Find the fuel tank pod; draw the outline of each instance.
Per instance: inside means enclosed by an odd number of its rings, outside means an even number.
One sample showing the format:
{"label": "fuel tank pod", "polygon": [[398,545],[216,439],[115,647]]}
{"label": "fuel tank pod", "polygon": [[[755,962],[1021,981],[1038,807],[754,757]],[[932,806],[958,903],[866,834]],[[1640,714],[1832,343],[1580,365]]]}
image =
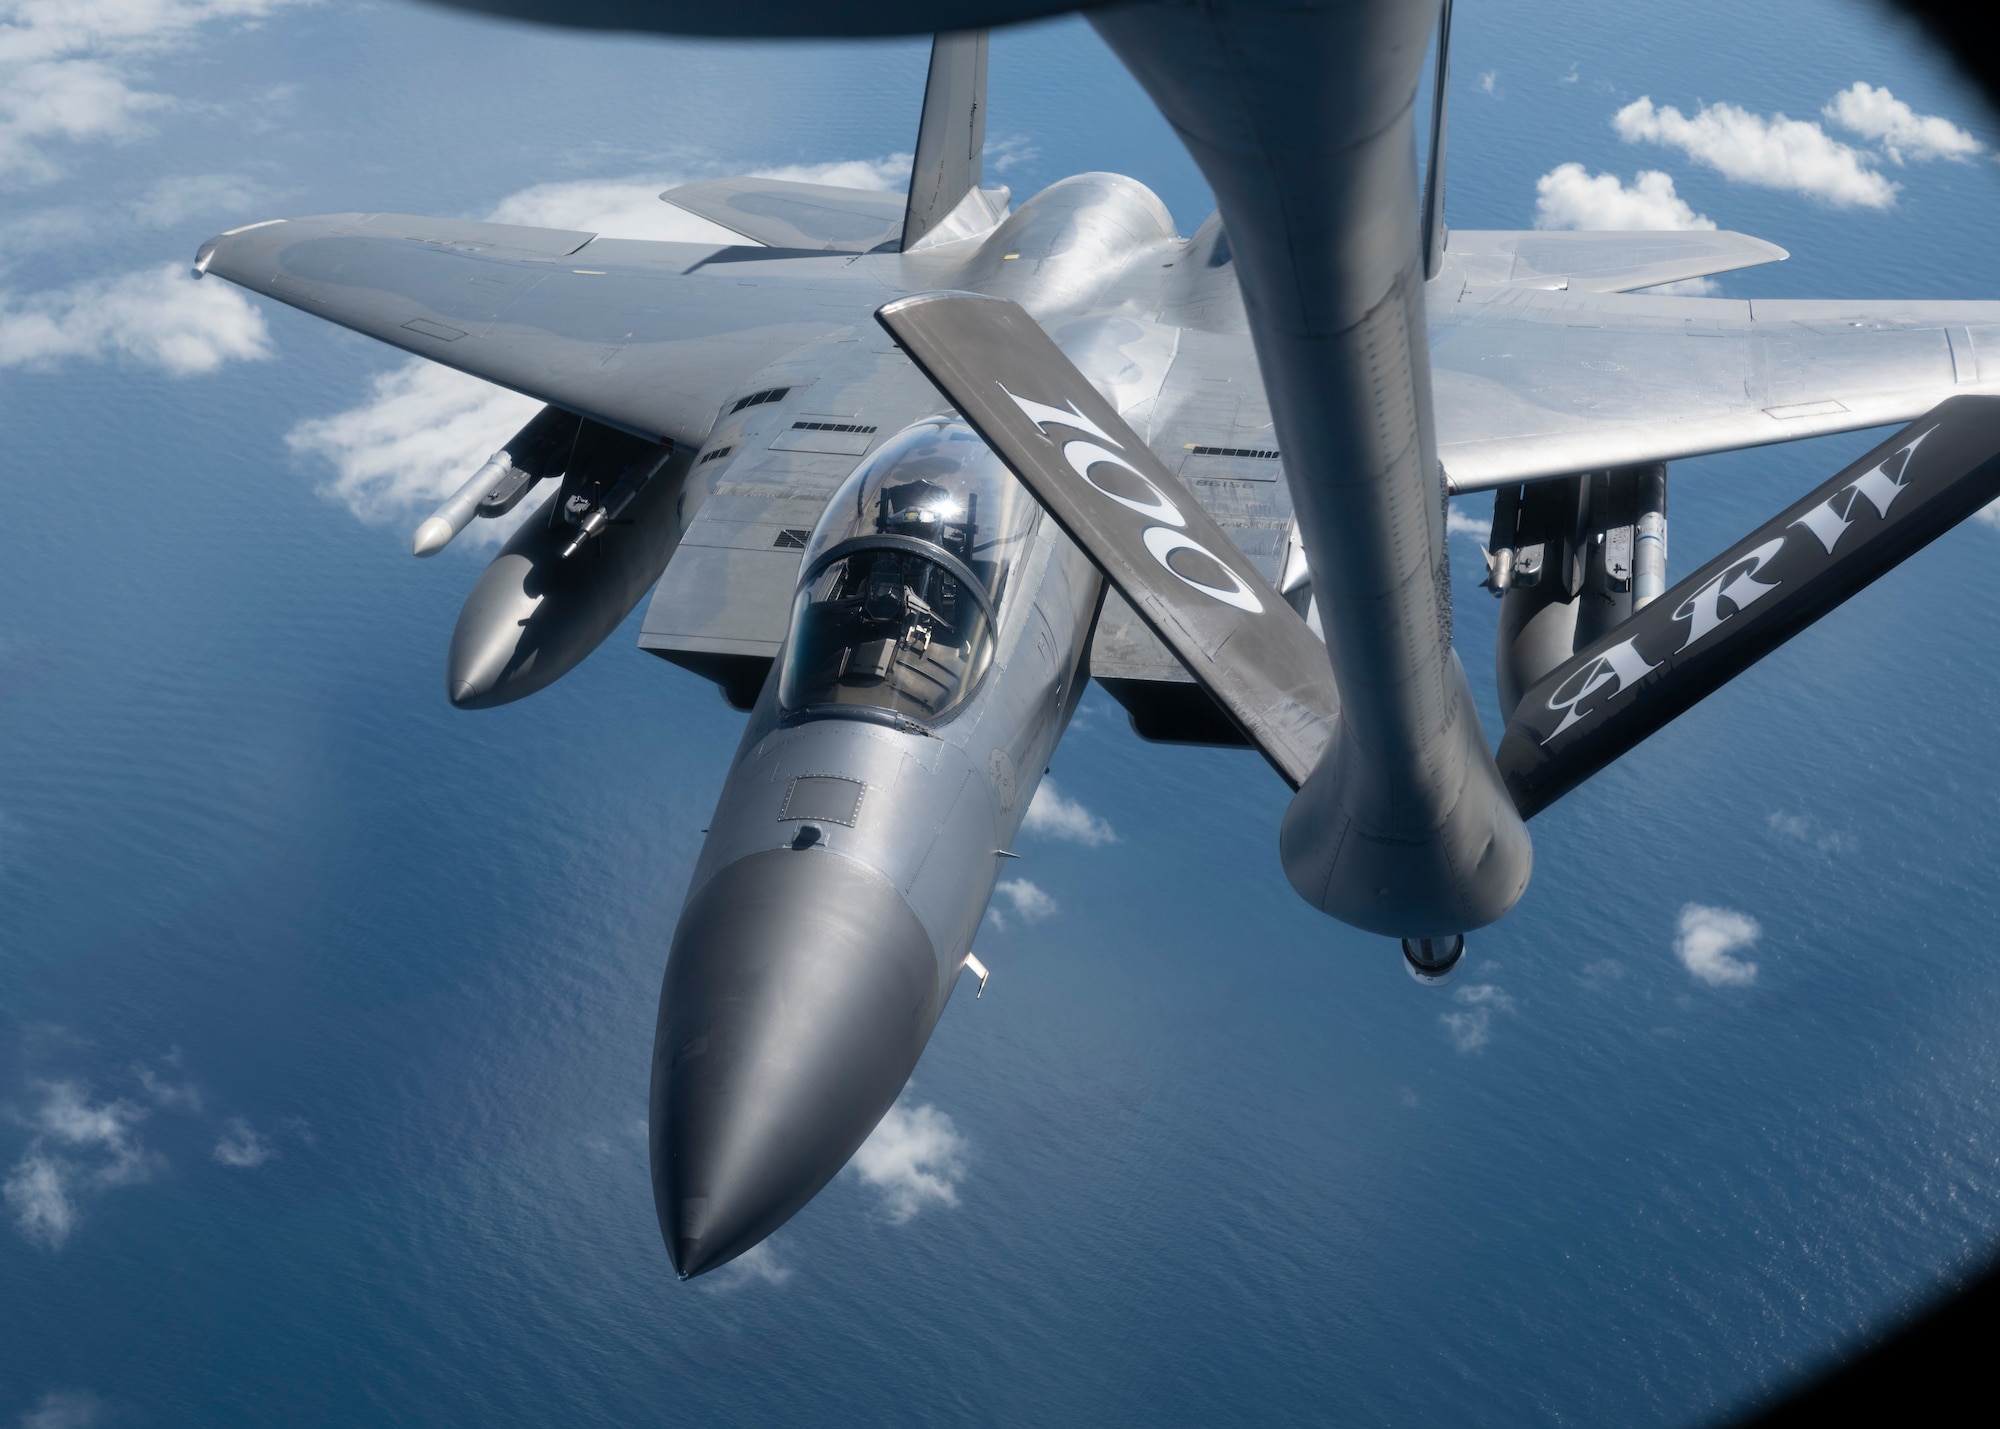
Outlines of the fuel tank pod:
{"label": "fuel tank pod", "polygon": [[519,529],[485,570],[461,610],[451,641],[446,688],[452,705],[473,710],[509,703],[544,688],[578,665],[613,631],[659,577],[679,540],[678,500],[688,466],[688,454],[584,420],[560,487]]}

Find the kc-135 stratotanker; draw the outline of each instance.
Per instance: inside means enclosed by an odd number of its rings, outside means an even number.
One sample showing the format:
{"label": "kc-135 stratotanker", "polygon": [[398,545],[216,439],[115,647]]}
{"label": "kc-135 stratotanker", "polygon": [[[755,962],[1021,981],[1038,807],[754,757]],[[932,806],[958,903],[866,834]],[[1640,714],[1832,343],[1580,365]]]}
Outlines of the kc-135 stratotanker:
{"label": "kc-135 stratotanker", "polygon": [[[699,7],[672,0],[480,0],[479,7],[576,24],[700,33],[941,33],[935,40],[907,196],[746,177],[694,184],[661,195],[745,241],[683,244],[375,212],[270,221],[203,244],[195,267],[548,404],[415,533],[418,556],[554,485],[479,579],[453,632],[445,684],[454,705],[478,709],[525,697],[577,666],[653,588],[640,645],[714,682],[748,717],[667,955],[651,1079],[651,1163],[664,1242],[684,1278],[729,1261],[781,1226],[843,1166],[900,1094],[963,970],[988,978],[971,945],[1027,807],[1090,678],[1122,702],[1143,737],[1253,747],[1296,792],[1277,836],[1284,871],[1301,896],[1340,921],[1395,938],[1419,981],[1448,977],[1471,931],[1506,914],[1530,878],[1529,817],[2000,492],[2000,303],[1717,300],[1639,291],[1786,257],[1736,232],[1449,232],[1442,219],[1449,11],[1434,0],[1147,4],[1091,12],[1091,22],[1172,121],[1215,191],[1219,212],[1186,238],[1143,184],[1101,172],[1065,179],[1019,205],[981,182],[988,26],[1064,8],[1031,0],[805,7],[779,0]],[[1875,450],[1668,588],[1666,462],[1701,453],[1907,422]],[[1495,753],[1453,647],[1445,526],[1452,494],[1496,490],[1487,585],[1503,601],[1495,672],[1508,725]],[[1427,178],[1418,186],[1416,93],[1436,36]]]}

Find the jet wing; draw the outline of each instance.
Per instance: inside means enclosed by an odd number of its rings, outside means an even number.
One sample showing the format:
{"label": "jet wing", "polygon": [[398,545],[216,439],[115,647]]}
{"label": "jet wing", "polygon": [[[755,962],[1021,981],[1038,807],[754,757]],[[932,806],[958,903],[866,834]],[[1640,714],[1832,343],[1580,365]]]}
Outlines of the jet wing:
{"label": "jet wing", "polygon": [[1909,421],[1950,396],[2000,393],[2000,302],[1746,301],[1542,290],[1514,287],[1466,287],[1455,297],[1440,294],[1430,306],[1432,367],[1441,459],[1455,490],[1466,491],[1627,464],[1666,460]]}
{"label": "jet wing", "polygon": [[903,194],[753,177],[737,177],[688,184],[660,193],[662,200],[721,225],[756,242],[779,248],[862,253],[899,247],[901,241],[907,200]]}
{"label": "jet wing", "polygon": [[198,253],[196,268],[414,353],[650,440],[699,441],[706,433],[723,398],[762,367],[823,337],[865,326],[886,290],[871,274],[851,270],[851,255],[779,257],[768,249],[606,239],[588,233],[384,214],[348,214],[256,224],[212,239]]}
{"label": "jet wing", "polygon": [[932,293],[894,300],[877,314],[884,327],[1002,458],[1152,629],[1294,788],[1303,783],[1335,729],[1339,705],[1324,647],[1130,427],[1024,310],[1009,300],[964,293]]}
{"label": "jet wing", "polygon": [[1782,260],[1790,256],[1782,247],[1742,233],[1711,230],[1657,231],[1450,231],[1437,284],[1454,294],[1466,287],[1499,285],[1597,293],[1623,292]]}

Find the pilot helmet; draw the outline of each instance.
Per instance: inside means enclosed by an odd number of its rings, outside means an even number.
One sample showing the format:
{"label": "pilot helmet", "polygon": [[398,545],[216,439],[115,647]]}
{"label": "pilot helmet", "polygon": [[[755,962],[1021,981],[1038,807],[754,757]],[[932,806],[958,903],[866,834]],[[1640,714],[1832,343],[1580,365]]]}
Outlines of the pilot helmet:
{"label": "pilot helmet", "polygon": [[862,715],[872,711],[935,725],[957,713],[988,667],[1015,565],[1033,533],[1040,508],[976,433],[957,417],[935,417],[906,427],[861,462],[829,503],[806,549],[778,694],[789,715]]}

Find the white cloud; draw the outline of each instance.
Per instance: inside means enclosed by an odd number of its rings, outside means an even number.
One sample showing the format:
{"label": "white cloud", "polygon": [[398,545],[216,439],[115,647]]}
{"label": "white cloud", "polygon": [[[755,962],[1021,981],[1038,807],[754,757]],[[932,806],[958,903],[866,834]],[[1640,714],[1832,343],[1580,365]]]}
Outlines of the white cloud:
{"label": "white cloud", "polygon": [[[1024,877],[1000,881],[995,888],[996,898],[1004,898],[1012,904],[1014,916],[1028,924],[1040,922],[1059,910],[1059,905],[1053,897]],[[997,929],[1005,930],[1009,925],[1009,918],[997,908],[990,908],[988,918]]]}
{"label": "white cloud", "polygon": [[91,1102],[86,1088],[72,1081],[36,1082],[43,1101],[25,1120],[34,1131],[33,1139],[0,1188],[23,1237],[52,1250],[60,1249],[75,1228],[79,1195],[147,1180],[156,1161],[133,1136],[133,1129],[147,1114],[144,1109],[124,1101]]}
{"label": "white cloud", "polygon": [[486,217],[491,222],[594,232],[609,237],[658,241],[713,243],[744,243],[744,239],[718,224],[658,198],[659,193],[679,183],[676,179],[642,177],[617,180],[582,180],[537,185],[508,196]]}
{"label": "white cloud", "polygon": [[[1696,211],[1677,194],[1672,177],[1658,170],[1640,170],[1629,187],[1614,174],[1589,175],[1583,165],[1573,162],[1558,166],[1538,179],[1535,226],[1539,229],[1613,230],[1715,230],[1716,223]],[[1709,278],[1697,277],[1658,285],[1647,291],[1680,296],[1708,296],[1717,290]]]}
{"label": "white cloud", "polygon": [[1490,1041],[1492,1023],[1496,1013],[1513,1012],[1515,1005],[1513,999],[1498,986],[1491,984],[1474,984],[1455,988],[1451,996],[1463,1010],[1443,1013],[1440,1018],[1456,1050],[1463,1054],[1481,1051]]}
{"label": "white cloud", "polygon": [[[371,398],[349,410],[299,423],[286,438],[295,454],[327,463],[334,474],[320,489],[367,524],[420,520],[457,489],[541,407],[536,401],[421,359],[412,359],[374,378]],[[659,199],[657,194],[686,180],[666,174],[536,185],[506,197],[487,217],[496,222],[591,231],[609,237],[662,241],[743,243],[739,235]],[[908,156],[760,170],[767,177],[881,190],[908,177]],[[527,499],[508,520],[474,521],[458,541],[472,547],[498,545],[532,513],[537,501]]]}
{"label": "white cloud", "polygon": [[110,279],[86,282],[20,299],[0,292],[0,367],[48,368],[68,359],[101,359],[121,355],[179,377],[213,372],[228,360],[257,360],[271,355],[263,317],[236,288],[217,281],[194,281],[183,264],[169,263]]}
{"label": "white cloud", "polygon": [[252,20],[283,6],[288,0],[9,0],[0,11],[0,178],[50,179],[61,171],[50,151],[52,145],[128,141],[148,133],[147,117],[177,107],[173,98],[136,87],[139,67],[149,58],[191,43],[200,30],[216,22]]}
{"label": "white cloud", "polygon": [[1738,181],[1800,193],[1840,207],[1886,208],[1894,204],[1897,187],[1868,166],[1871,156],[1830,137],[1817,123],[1790,119],[1781,113],[1765,117],[1726,103],[1704,106],[1691,119],[1672,106],[1656,107],[1648,97],[1642,97],[1616,112],[1613,129],[1627,142],[1648,141],[1672,147]]}
{"label": "white cloud", "polygon": [[224,1132],[213,1150],[213,1159],[226,1166],[241,1169],[250,1169],[260,1166],[278,1154],[275,1148],[262,1139],[246,1119],[239,1116],[228,1118]]}
{"label": "white cloud", "polygon": [[1855,840],[1846,833],[1826,829],[1816,821],[1804,816],[1777,811],[1768,816],[1767,823],[1772,831],[1811,845],[1820,852],[1829,854],[1851,852],[1856,846]]}
{"label": "white cloud", "polygon": [[1496,94],[1497,71],[1489,70],[1482,73],[1479,78],[1479,89],[1490,96]]}
{"label": "white cloud", "polygon": [[1763,931],[1755,920],[1739,912],[1689,903],[1681,911],[1675,947],[1676,956],[1696,979],[1712,987],[1748,985],[1755,980],[1758,965],[1732,955],[1753,946]]}
{"label": "white cloud", "polygon": [[268,188],[244,176],[233,174],[174,175],[156,180],[132,205],[133,216],[148,227],[170,227],[196,219],[214,223],[249,214],[268,205],[274,197]]}
{"label": "white cloud", "polygon": [[[160,1107],[199,1115],[202,1109],[202,1100],[198,1087],[191,1081],[175,1085],[143,1064],[134,1064],[132,1070],[149,1100]],[[177,1055],[166,1059],[171,1063],[177,1060]]]}
{"label": "white cloud", "polygon": [[751,1284],[782,1285],[792,1277],[792,1269],[778,1260],[771,1241],[767,1239],[701,1279],[697,1284],[699,1289],[709,1293],[724,1293],[742,1288]]}
{"label": "white cloud", "polygon": [[[299,423],[287,436],[287,444],[299,456],[320,458],[332,466],[334,475],[320,490],[367,524],[380,524],[424,515],[457,489],[541,407],[539,402],[462,373],[415,359],[372,378],[372,399],[342,413]],[[514,520],[475,521],[465,534],[477,543],[496,544],[535,508],[533,500],[521,502]]]}
{"label": "white cloud", "polygon": [[99,1397],[86,1391],[46,1392],[33,1408],[23,1413],[20,1421],[21,1429],[93,1429],[107,1421],[106,1405]]}
{"label": "white cloud", "polygon": [[1589,175],[1582,164],[1573,162],[1560,165],[1537,179],[1536,228],[1586,230],[1714,230],[1718,225],[1695,211],[1677,193],[1672,177],[1656,169],[1640,171],[1629,187],[1614,174]]}
{"label": "white cloud", "polygon": [[1976,512],[1977,519],[2000,530],[2000,499]]}
{"label": "white cloud", "polygon": [[1023,820],[1023,830],[1033,834],[1094,847],[1116,841],[1117,836],[1108,822],[1091,813],[1079,803],[1061,795],[1052,779],[1045,777],[1039,785]]}
{"label": "white cloud", "polygon": [[1470,536],[1482,543],[1491,535],[1491,520],[1478,518],[1453,505],[1447,509],[1447,533]]}
{"label": "white cloud", "polygon": [[862,1181],[882,1192],[884,1209],[893,1223],[907,1222],[929,1203],[957,1206],[956,1184],[965,1174],[964,1158],[969,1145],[956,1129],[949,1115],[926,1103],[907,1108],[899,1100],[855,1155],[853,1164]]}
{"label": "white cloud", "polygon": [[1858,81],[1835,96],[1823,109],[1824,116],[1869,140],[1880,142],[1886,155],[1899,166],[1907,160],[1924,161],[1938,159],[1965,161],[1983,152],[1983,146],[1973,135],[1940,116],[1916,114],[1908,104],[1895,98],[1889,90]]}
{"label": "white cloud", "polygon": [[1003,175],[1019,164],[1030,162],[1040,157],[1040,150],[1028,137],[1016,134],[988,141],[983,152],[983,173],[990,175]]}
{"label": "white cloud", "polygon": [[13,1167],[0,1191],[15,1216],[19,1232],[31,1242],[58,1249],[65,1243],[74,1226],[76,1209],[59,1164],[37,1151],[30,1151]]}

